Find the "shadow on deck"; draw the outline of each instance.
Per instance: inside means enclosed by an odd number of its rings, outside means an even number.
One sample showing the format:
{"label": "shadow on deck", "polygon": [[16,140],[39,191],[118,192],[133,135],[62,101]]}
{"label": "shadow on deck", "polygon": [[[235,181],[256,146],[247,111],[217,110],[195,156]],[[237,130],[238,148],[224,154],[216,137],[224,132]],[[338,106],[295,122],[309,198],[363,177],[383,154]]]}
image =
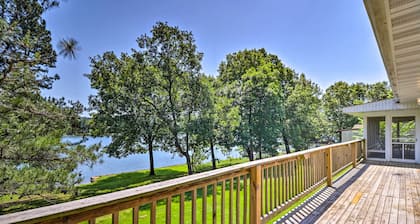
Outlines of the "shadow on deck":
{"label": "shadow on deck", "polygon": [[276,223],[314,223],[334,202],[351,184],[355,182],[357,178],[361,176],[366,170],[369,165],[365,164],[360,164],[359,166],[342,176],[333,183],[333,187],[328,187],[324,188],[320,191],[307,200],[301,205],[277,221]]}
{"label": "shadow on deck", "polygon": [[392,223],[404,220],[408,223],[418,223],[420,220],[420,164],[407,164],[383,162],[369,162],[360,164],[335,181],[332,187],[328,187],[324,188],[307,200],[301,205],[275,222],[278,223],[336,223],[359,222],[372,223],[370,222]]}

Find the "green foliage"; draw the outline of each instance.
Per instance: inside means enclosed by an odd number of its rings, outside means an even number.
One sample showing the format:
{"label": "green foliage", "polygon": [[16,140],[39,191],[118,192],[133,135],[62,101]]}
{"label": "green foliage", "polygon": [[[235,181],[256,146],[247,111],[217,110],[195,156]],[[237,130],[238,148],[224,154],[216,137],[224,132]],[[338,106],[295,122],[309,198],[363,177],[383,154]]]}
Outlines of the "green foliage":
{"label": "green foliage", "polygon": [[296,150],[308,149],[310,143],[317,142],[321,137],[322,127],[323,123],[321,119],[320,102],[321,91],[317,84],[309,80],[302,74],[298,79],[294,81],[294,86],[286,101],[286,121],[284,125],[286,126],[286,134],[289,139]]}
{"label": "green foliage", "polygon": [[351,85],[343,81],[335,83],[326,89],[325,93],[322,98],[324,114],[328,123],[328,128],[327,130],[329,141],[335,141],[341,137],[338,133],[339,130],[350,128],[359,122],[357,117],[346,114],[342,112],[342,108],[348,106],[355,105],[387,99],[391,98],[393,97],[390,88],[386,82],[380,82],[372,84],[356,83]]}
{"label": "green foliage", "polygon": [[41,90],[51,88],[54,80],[58,79],[58,76],[47,76],[48,69],[55,66],[56,55],[51,45],[51,36],[42,17],[42,13],[47,9],[57,5],[57,1],[8,1],[2,0],[0,6],[0,114],[0,195],[40,195],[46,193],[61,192],[71,192],[74,188],[74,184],[79,183],[81,179],[78,174],[74,172],[79,163],[90,163],[98,157],[95,153],[96,146],[88,149],[79,143],[61,142],[63,136],[76,131],[83,132],[78,114],[82,112],[83,107],[77,102],[65,103],[63,99],[47,99],[41,96]]}
{"label": "green foliage", "polygon": [[151,103],[163,124],[167,129],[167,134],[163,136],[162,141],[165,147],[185,157],[190,175],[193,171],[191,156],[195,150],[192,146],[191,141],[196,133],[192,132],[194,128],[190,128],[202,117],[203,112],[208,106],[208,96],[206,86],[201,82],[202,76],[200,73],[201,65],[202,53],[198,52],[192,33],[187,31],[183,31],[176,27],[172,27],[165,23],[159,22],[152,29],[151,36],[144,35],[137,39],[138,44],[140,49],[134,53],[140,57],[144,58],[145,62],[155,70],[154,74],[156,82],[151,85],[153,89],[153,94],[159,96],[161,100],[158,105]]}
{"label": "green foliage", "polygon": [[245,50],[230,54],[226,57],[226,61],[222,62],[219,68],[220,75],[219,79],[222,84],[218,92],[230,103],[229,110],[238,121],[238,125],[234,126],[235,143],[243,149],[252,161],[254,152],[258,152],[261,158],[262,153],[276,155],[282,139],[287,151],[290,152],[289,145],[293,145],[296,149],[302,149],[308,146],[310,141],[314,141],[317,136],[316,117],[319,110],[319,100],[320,90],[318,86],[309,80],[303,75],[298,75],[291,69],[284,66],[277,56],[268,53],[263,49],[257,50]]}
{"label": "green foliage", "polygon": [[238,123],[233,131],[235,143],[243,149],[250,160],[254,160],[254,153],[259,152],[261,157],[262,151],[270,151],[276,148],[279,129],[276,117],[279,118],[282,112],[279,103],[280,96],[278,78],[279,74],[283,67],[279,59],[274,55],[269,54],[263,49],[258,50],[246,50],[227,55],[225,60],[220,64],[219,69],[220,76],[217,78],[221,81],[220,95],[224,98],[222,102],[229,102],[230,105],[223,105],[229,109],[230,116],[236,118]]}
{"label": "green foliage", "polygon": [[[94,114],[92,120],[97,128],[92,132],[96,135],[110,135],[113,143],[106,149],[109,154],[119,157],[134,153],[144,152],[142,145],[147,144],[150,156],[153,150],[153,142],[158,142],[161,148],[175,152],[186,158],[190,173],[193,172],[193,162],[202,160],[199,154],[205,133],[209,129],[200,125],[210,118],[208,112],[211,108],[210,93],[207,85],[203,83],[204,76],[200,74],[202,54],[198,52],[191,32],[183,31],[164,23],[159,22],[151,29],[151,35],[143,35],[137,39],[139,49],[133,51],[132,55],[124,54],[119,58],[111,52],[92,58],[91,62],[92,72],[86,76],[91,80],[92,87],[98,90],[98,94],[91,97],[90,102]],[[151,156],[151,166],[153,166],[153,160]],[[190,157],[195,154],[194,158]]]}
{"label": "green foliage", "polygon": [[160,138],[163,133],[162,124],[154,108],[158,104],[161,99],[158,95],[154,93],[152,85],[156,83],[153,68],[146,65],[143,58],[124,54],[119,58],[112,52],[106,52],[101,56],[97,56],[91,59],[91,73],[86,75],[90,80],[92,88],[97,89],[97,94],[90,97],[90,105],[93,113],[90,125],[93,136],[111,136],[112,142],[104,149],[108,155],[119,158],[138,153],[144,153],[148,152],[150,157],[150,175],[154,175],[154,170],[153,151]]}

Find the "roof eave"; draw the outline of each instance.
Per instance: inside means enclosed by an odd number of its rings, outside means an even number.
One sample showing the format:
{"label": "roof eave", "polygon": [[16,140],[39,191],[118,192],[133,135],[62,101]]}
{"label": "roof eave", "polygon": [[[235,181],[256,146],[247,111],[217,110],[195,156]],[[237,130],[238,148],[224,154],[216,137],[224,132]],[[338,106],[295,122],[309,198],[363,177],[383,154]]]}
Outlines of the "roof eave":
{"label": "roof eave", "polygon": [[394,62],[394,57],[392,49],[391,32],[389,8],[386,4],[388,4],[388,1],[380,0],[364,0],[365,7],[373,29],[374,33],[380,52],[381,56],[383,60],[394,96],[398,100],[399,98],[398,87],[396,79],[395,69]]}

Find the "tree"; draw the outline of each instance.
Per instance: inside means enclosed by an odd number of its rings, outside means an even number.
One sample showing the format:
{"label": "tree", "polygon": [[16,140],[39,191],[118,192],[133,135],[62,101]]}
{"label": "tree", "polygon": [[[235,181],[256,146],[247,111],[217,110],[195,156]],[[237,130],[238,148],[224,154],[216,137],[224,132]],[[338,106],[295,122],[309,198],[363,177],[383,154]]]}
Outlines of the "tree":
{"label": "tree", "polygon": [[285,130],[287,138],[297,151],[309,148],[309,143],[316,142],[319,138],[320,129],[322,120],[320,120],[320,106],[321,106],[319,97],[321,96],[321,91],[318,85],[306,78],[304,74],[301,74],[294,82],[294,86],[290,95],[285,102],[286,108],[287,120],[284,125],[286,126]]}
{"label": "tree", "polygon": [[80,103],[74,102],[67,103],[62,99],[45,98],[41,94],[41,90],[52,88],[53,81],[58,79],[58,75],[48,76],[48,69],[55,66],[56,54],[51,45],[51,34],[46,28],[46,24],[41,14],[46,10],[59,4],[55,1],[44,1],[2,0],[0,4],[0,113],[0,195],[13,194],[22,196],[55,192],[68,192],[74,190],[74,185],[82,180],[75,170],[79,164],[84,163],[92,164],[97,158],[96,150],[97,146],[89,148],[79,144],[83,142],[62,142],[63,136],[74,131],[83,132],[80,128],[80,114],[83,108]]}
{"label": "tree", "polygon": [[342,108],[349,106],[392,98],[392,92],[386,82],[380,82],[372,84],[359,83],[351,84],[341,81],[335,83],[326,89],[325,93],[322,98],[323,110],[325,114],[327,121],[329,124],[328,132],[331,140],[338,139],[341,143],[341,135],[339,135],[339,130],[350,128],[359,122],[358,118],[351,115],[346,114],[342,112]]}
{"label": "tree", "polygon": [[148,102],[155,110],[163,124],[168,129],[168,134],[163,136],[163,141],[166,147],[173,150],[186,158],[189,174],[193,174],[193,168],[191,158],[192,151],[190,142],[192,133],[189,127],[200,115],[207,106],[207,100],[205,100],[205,87],[200,81],[200,76],[202,53],[198,52],[192,33],[187,31],[183,31],[176,27],[169,26],[167,23],[158,22],[152,29],[151,36],[143,35],[137,40],[140,49],[134,52],[143,56],[148,66],[153,68],[156,80],[152,87],[155,94],[161,98],[159,106],[152,102]]}
{"label": "tree", "polygon": [[119,158],[138,153],[144,153],[148,152],[149,156],[150,171],[149,175],[155,175],[153,152],[156,142],[158,144],[163,131],[162,124],[156,111],[151,104],[155,106],[159,104],[161,97],[154,92],[153,86],[156,82],[155,75],[153,69],[147,65],[141,55],[132,55],[122,54],[119,59],[113,52],[106,52],[101,56],[97,56],[91,59],[91,73],[87,75],[91,82],[91,87],[97,90],[97,94],[90,97],[91,110],[93,114],[90,127],[93,127],[93,136],[110,136],[112,141],[105,149],[108,155]]}
{"label": "tree", "polygon": [[379,82],[368,85],[368,88],[366,94],[366,98],[367,102],[373,102],[387,99],[391,99],[393,98],[393,94],[391,89],[387,82],[385,81],[383,82]]}
{"label": "tree", "polygon": [[[353,95],[350,85],[345,82],[341,81],[335,83],[326,89],[325,93],[322,98],[324,111],[326,118],[329,123],[329,134],[333,142],[337,135],[338,131],[344,129],[353,127],[354,125],[358,123],[358,119],[356,117],[343,113],[341,109],[344,107],[354,105]],[[340,138],[339,134],[337,138]],[[339,141],[341,142],[341,138]]]}
{"label": "tree", "polygon": [[279,124],[275,121],[280,121],[280,117],[282,112],[280,105],[281,101],[281,92],[279,78],[283,65],[275,55],[268,54],[264,49],[257,50],[246,50],[227,55],[226,60],[221,63],[219,67],[219,80],[225,88],[221,90],[224,97],[233,101],[230,110],[238,113],[239,123],[235,131],[236,144],[244,149],[250,160],[254,160],[254,152],[258,152],[261,159],[263,152],[271,151],[278,146],[279,130]]}

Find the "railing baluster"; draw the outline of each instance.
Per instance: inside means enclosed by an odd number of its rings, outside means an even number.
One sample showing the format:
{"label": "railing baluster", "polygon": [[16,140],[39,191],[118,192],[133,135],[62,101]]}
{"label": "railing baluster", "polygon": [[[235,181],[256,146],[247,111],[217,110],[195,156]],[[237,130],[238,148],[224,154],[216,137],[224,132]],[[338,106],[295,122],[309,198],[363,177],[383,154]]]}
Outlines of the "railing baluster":
{"label": "railing baluster", "polygon": [[118,211],[113,213],[112,214],[112,223],[114,224],[118,224],[119,222],[119,212]]}
{"label": "railing baluster", "polygon": [[282,204],[284,204],[287,199],[286,200],[287,196],[287,189],[286,174],[287,176],[286,169],[286,163],[283,162],[282,165],[282,189],[281,187],[282,191]]}
{"label": "railing baluster", "polygon": [[88,224],[95,224],[96,222],[96,218],[93,218],[88,220]]}
{"label": "railing baluster", "polygon": [[234,186],[233,182],[233,178],[231,178],[229,182],[229,224],[233,224],[233,186]]}
{"label": "railing baluster", "polygon": [[180,224],[184,224],[185,219],[184,216],[185,211],[184,213],[185,206],[184,203],[185,198],[185,194],[184,192],[180,194],[180,209],[179,213],[180,211],[179,217],[180,221],[179,222]]}
{"label": "railing baluster", "polygon": [[138,224],[139,220],[139,208],[140,207],[136,206],[132,209],[132,223],[134,224]]}
{"label": "railing baluster", "polygon": [[286,195],[285,202],[289,200],[291,190],[289,189],[291,189],[290,185],[291,187],[290,181],[289,164],[290,164],[288,160],[285,164],[285,186],[284,184],[285,188],[285,191]]}
{"label": "railing baluster", "polygon": [[168,196],[170,197],[167,197],[166,202],[166,224],[170,224],[171,222],[171,213],[172,209],[171,208],[172,196]]}
{"label": "railing baluster", "polygon": [[236,223],[239,224],[240,222],[240,198],[241,182],[241,176],[239,176],[237,177],[236,188]]}
{"label": "railing baluster", "polygon": [[308,176],[309,172],[308,173],[309,169],[308,170],[309,163],[309,157],[308,159],[304,159],[303,161],[304,165],[304,183],[305,183],[304,187],[305,185],[304,190],[305,190],[309,188],[309,174]]}
{"label": "railing baluster", "polygon": [[247,204],[248,206],[248,175],[246,174],[247,175],[243,175],[243,184],[244,186],[243,191],[244,197],[244,201],[243,206],[244,204],[243,213],[243,223],[247,223],[248,208]]}
{"label": "railing baluster", "polygon": [[225,199],[226,201],[225,194],[225,187],[226,183],[224,179],[222,182],[221,202],[221,223],[224,224],[225,222]]}
{"label": "railing baluster", "polygon": [[291,197],[292,199],[295,195],[295,188],[296,190],[295,185],[296,183],[295,182],[296,178],[295,180],[295,160],[292,160],[291,163],[291,170],[290,168],[291,173],[291,177],[292,191]]}
{"label": "railing baluster", "polygon": [[264,202],[263,200],[265,210],[261,212],[262,215],[267,213],[268,211],[268,182],[269,184],[268,172],[269,168],[265,168],[263,172],[264,172],[263,183],[265,191],[263,192],[265,193],[264,196]]}
{"label": "railing baluster", "polygon": [[207,222],[207,186],[206,184],[203,188],[202,195],[202,224],[206,224]]}
{"label": "railing baluster", "polygon": [[302,184],[301,173],[302,175],[301,170],[301,160],[297,158],[295,161],[296,165],[295,168],[296,166],[296,191],[295,195],[298,195],[300,193]]}
{"label": "railing baluster", "polygon": [[197,189],[194,189],[192,192],[192,202],[191,200],[192,206],[191,205],[192,209],[192,223],[195,224],[196,222],[196,213],[197,207],[196,209],[197,205],[196,207],[197,193]]}
{"label": "railing baluster", "polygon": [[278,204],[277,204],[278,206],[282,204],[282,188],[281,182],[282,178],[281,172],[282,166],[281,162],[277,167],[278,180],[277,185],[278,183],[277,187],[278,191]]}
{"label": "railing baluster", "polygon": [[278,174],[277,169],[278,171],[278,165],[275,165],[273,168],[274,182],[274,186],[273,184],[274,190],[274,207],[277,207],[278,203],[278,186],[277,188],[278,184],[277,185],[278,181]]}
{"label": "railing baluster", "polygon": [[270,211],[274,210],[273,209],[273,166],[271,166],[270,169],[270,195],[269,194],[270,202]]}
{"label": "railing baluster", "polygon": [[296,194],[296,185],[297,187],[296,178],[296,160],[292,160],[291,165],[292,165],[291,169],[292,175],[292,199]]}
{"label": "railing baluster", "polygon": [[154,202],[153,200],[151,204],[150,215],[150,223],[152,224],[156,224],[156,210],[157,202],[155,199]]}
{"label": "railing baluster", "polygon": [[217,224],[217,183],[214,183],[213,186],[213,211],[212,209],[213,215],[212,214],[213,219],[213,224]]}

